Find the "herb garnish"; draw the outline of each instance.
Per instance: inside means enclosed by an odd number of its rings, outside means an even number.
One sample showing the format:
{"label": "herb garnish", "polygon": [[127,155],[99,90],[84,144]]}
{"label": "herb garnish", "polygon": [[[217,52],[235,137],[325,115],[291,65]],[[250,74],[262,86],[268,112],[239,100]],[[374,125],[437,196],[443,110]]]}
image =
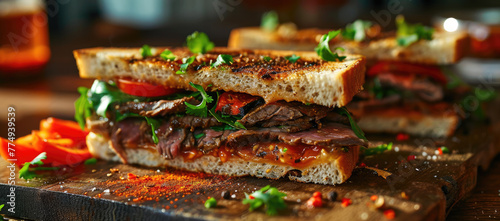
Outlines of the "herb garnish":
{"label": "herb garnish", "polygon": [[197,139],[199,139],[205,136],[207,134],[203,133],[198,133],[200,134],[194,134],[194,138]]}
{"label": "herb garnish", "polygon": [[353,131],[356,135],[357,137],[362,139],[366,141],[367,140],[365,136],[363,131],[361,129],[357,124],[356,122],[352,117],[349,112],[345,107],[341,107],[336,109],[337,113],[338,113],[347,117],[349,121],[351,127]]}
{"label": "herb garnish", "polygon": [[217,200],[216,202],[215,198],[212,197],[207,200],[206,201],[204,204],[205,208],[209,209],[217,206]]}
{"label": "herb garnish", "polygon": [[[336,31],[330,31],[329,33],[322,36],[320,41],[318,45],[315,49],[316,53],[324,60],[329,61],[342,61],[347,57],[345,56],[340,56],[336,53],[334,53],[330,50],[329,45],[329,41],[334,38],[342,31],[338,30]],[[344,49],[340,47],[338,47],[334,49],[343,51]]]}
{"label": "herb garnish", "polygon": [[290,56],[286,56],[285,59],[286,59],[290,62],[293,63],[297,62],[298,59],[300,59],[300,56],[295,56],[297,55],[293,54]]}
{"label": "herb garnish", "polygon": [[91,158],[89,159],[88,159],[84,161],[84,165],[89,165],[96,164],[97,163],[97,159],[95,158]]}
{"label": "herb garnish", "polygon": [[165,49],[160,55],[161,58],[165,60],[173,60],[171,61],[175,60],[176,56],[172,53],[173,52],[167,49]]}
{"label": "herb garnish", "polygon": [[193,105],[187,102],[185,102],[186,108],[186,113],[192,115],[200,117],[207,117],[208,107],[207,109],[207,104],[213,102],[213,98],[209,95],[206,92],[201,85],[194,84],[191,82],[188,84],[200,92],[202,97],[202,101],[201,103],[197,105]]}
{"label": "herb garnish", "polygon": [[278,26],[279,25],[278,14],[274,11],[271,11],[267,12],[262,15],[261,24],[260,28],[264,30],[270,32],[275,30]]}
{"label": "herb garnish", "polygon": [[357,41],[358,42],[363,41],[366,37],[366,30],[370,28],[373,24],[369,21],[361,20],[357,20],[352,23],[347,25],[346,27],[342,32],[342,36],[344,39]]}
{"label": "herb garnish", "polygon": [[34,171],[41,170],[56,170],[60,168],[58,167],[41,167],[31,168],[31,171],[30,169],[30,165],[41,165],[45,164],[40,160],[47,159],[46,152],[42,152],[30,162],[28,162],[24,163],[23,167],[19,170],[19,178],[22,178],[26,180],[32,179],[36,177],[36,173],[34,173]]}
{"label": "herb garnish", "polygon": [[[4,206],[4,204],[1,204],[0,207],[0,212]],[[0,220],[4,220],[4,218],[1,214],[0,216]]]}
{"label": "herb garnish", "polygon": [[410,24],[406,23],[403,16],[400,15],[396,17],[397,35],[397,39],[396,39],[399,46],[407,46],[422,39],[427,40],[431,40],[434,30],[433,28],[427,27],[420,24]]}
{"label": "herb garnish", "polygon": [[277,215],[278,211],[286,208],[286,204],[283,199],[287,194],[280,192],[277,188],[267,185],[261,189],[249,195],[245,193],[246,198],[241,202],[244,204],[250,204],[249,211],[252,211],[264,205],[266,206],[266,215]]}
{"label": "herb garnish", "polygon": [[208,36],[204,33],[195,31],[195,32],[188,36],[187,39],[187,46],[191,52],[197,54],[199,53],[204,54],[208,51],[212,50],[215,46],[215,44],[209,40]]}
{"label": "herb garnish", "polygon": [[219,54],[216,60],[211,66],[213,68],[215,68],[224,63],[229,65],[233,63],[234,61],[232,56],[231,55],[223,54]]}
{"label": "herb garnish", "polygon": [[140,52],[143,58],[149,57],[152,56],[152,52],[150,46],[145,44],[145,46],[144,44],[140,50]]}
{"label": "herb garnish", "polygon": [[192,56],[188,58],[184,58],[182,59],[183,63],[183,64],[180,65],[180,69],[175,73],[178,74],[186,74],[187,69],[189,65],[193,63],[196,57],[197,56]]}
{"label": "herb garnish", "polygon": [[92,111],[91,106],[91,105],[88,100],[88,95],[89,89],[85,87],[80,87],[77,89],[80,94],[80,97],[76,100],[74,104],[75,108],[75,119],[78,123],[82,130],[86,129],[85,128],[86,118],[91,116]]}
{"label": "herb garnish", "polygon": [[393,145],[393,143],[391,142],[387,144],[382,144],[375,147],[369,148],[364,148],[362,149],[364,157],[365,156],[369,156],[382,153],[387,150],[391,150]]}
{"label": "herb garnish", "polygon": [[268,62],[272,60],[271,57],[267,56],[264,56],[263,59],[264,61]]}

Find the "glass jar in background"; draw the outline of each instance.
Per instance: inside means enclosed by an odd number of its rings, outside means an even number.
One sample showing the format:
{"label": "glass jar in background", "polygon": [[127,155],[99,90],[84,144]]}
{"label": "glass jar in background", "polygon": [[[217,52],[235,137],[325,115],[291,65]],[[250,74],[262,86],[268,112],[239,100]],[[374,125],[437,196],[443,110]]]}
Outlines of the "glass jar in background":
{"label": "glass jar in background", "polygon": [[0,0],[0,78],[14,78],[30,76],[41,74],[50,57],[50,53],[48,33],[48,19],[46,14],[43,0]]}

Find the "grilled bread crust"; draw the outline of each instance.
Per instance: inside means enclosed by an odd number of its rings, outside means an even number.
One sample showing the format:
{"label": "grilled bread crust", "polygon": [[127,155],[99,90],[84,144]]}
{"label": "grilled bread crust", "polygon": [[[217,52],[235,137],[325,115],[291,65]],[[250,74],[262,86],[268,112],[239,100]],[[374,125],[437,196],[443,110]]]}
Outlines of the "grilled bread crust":
{"label": "grilled bread crust", "polygon": [[[185,74],[175,74],[180,68],[183,59],[194,55],[185,48],[153,48],[153,57],[142,58],[139,48],[90,48],[73,51],[82,78],[94,78],[106,80],[120,78],[130,78],[163,85],[174,88],[194,90],[188,82],[201,85],[207,90],[219,90],[239,92],[262,97],[268,102],[280,100],[313,103],[330,107],[344,107],[361,88],[364,82],[365,60],[363,56],[349,54],[343,62],[328,62],[321,59],[313,52],[274,51],[268,50],[232,50],[224,48],[216,48],[203,55],[195,55],[196,59],[188,68]],[[224,64],[211,69],[210,64],[216,61],[218,54],[228,54],[233,56],[234,61],[231,65]],[[176,57],[176,61],[166,61],[158,55],[166,49],[171,50]],[[294,64],[285,58],[294,54],[301,57]]]}
{"label": "grilled bread crust", "polygon": [[381,109],[368,109],[360,110],[353,108],[348,109],[359,118],[358,125],[363,131],[371,133],[390,133],[394,134],[399,133],[405,133],[417,136],[434,137],[448,137],[453,135],[460,122],[460,118],[457,112],[453,109],[452,105],[444,103],[437,104],[420,104],[426,106],[427,110],[426,111],[414,110],[406,106],[392,106]]}
{"label": "grilled bread crust", "polygon": [[[339,36],[330,42],[331,47],[343,47],[346,53],[359,54],[364,55],[369,61],[374,60],[400,61],[416,63],[442,65],[455,63],[463,57],[468,40],[467,34],[463,32],[452,33],[444,32],[436,32],[432,40],[421,40],[406,47],[398,46],[395,37],[379,38],[360,42],[341,40]],[[229,38],[228,47],[236,49],[254,49],[297,50],[312,51],[317,45],[321,37],[327,30],[311,29],[307,31],[298,31],[296,36],[281,37],[277,32],[267,32],[255,27],[245,28],[233,29]]]}
{"label": "grilled bread crust", "polygon": [[[342,183],[350,177],[358,159],[359,153],[359,146],[353,146],[346,152],[343,151],[333,160],[312,165],[306,168],[297,169],[290,166],[277,165],[258,162],[246,161],[236,157],[232,157],[226,162],[222,162],[220,158],[209,155],[205,155],[199,158],[189,161],[184,161],[182,157],[178,157],[172,160],[166,160],[159,154],[150,150],[137,148],[125,149],[128,163],[152,167],[169,167],[191,171],[233,176],[253,176],[261,178],[277,179],[283,177],[288,177],[289,179],[301,182],[333,185]],[[122,162],[117,154],[110,148],[109,141],[102,136],[91,133],[87,136],[87,145],[91,153],[96,157],[109,161]],[[290,171],[295,171],[300,173],[287,173]]]}

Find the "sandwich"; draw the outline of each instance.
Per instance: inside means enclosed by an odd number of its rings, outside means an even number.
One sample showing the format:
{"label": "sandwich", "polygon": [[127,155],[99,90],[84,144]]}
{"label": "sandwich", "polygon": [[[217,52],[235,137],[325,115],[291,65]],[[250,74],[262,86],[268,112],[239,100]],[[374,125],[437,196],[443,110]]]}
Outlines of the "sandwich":
{"label": "sandwich", "polygon": [[[366,132],[373,133],[405,133],[418,136],[439,137],[445,137],[453,135],[462,118],[454,104],[459,103],[467,89],[450,86],[450,79],[457,79],[452,73],[445,73],[449,69],[449,65],[458,62],[463,57],[467,39],[466,33],[454,32],[439,32],[419,24],[410,24],[404,21],[404,17],[398,16],[396,20],[397,32],[382,32],[380,26],[368,21],[357,20],[339,31],[339,35],[329,43],[331,47],[341,47],[347,53],[364,55],[367,59],[367,69],[365,90],[355,96],[354,100],[348,105],[348,109],[359,119],[358,125]],[[291,48],[314,51],[322,35],[329,30],[315,29],[307,29],[299,30],[292,24],[282,24],[271,30],[262,27],[240,28],[232,31],[229,40],[228,47],[235,49],[261,49],[272,48],[278,50],[287,50]]]}
{"label": "sandwich", "polygon": [[286,177],[292,180],[323,184],[339,184],[349,178],[356,164],[361,146],[366,146],[367,142],[348,111],[344,108],[361,89],[364,82],[365,60],[361,55],[346,55],[337,61],[326,61],[313,52],[302,52],[259,50],[233,50],[214,46],[203,33],[196,32],[188,37],[187,48],[158,47],[128,48],[92,48],[75,50],[74,54],[81,78],[96,79],[91,88],[79,88],[81,96],[75,103],[75,117],[82,127],[88,128],[87,145],[91,153],[96,157],[107,160],[153,167],[170,167],[186,170],[233,176],[251,176],[275,179]]}

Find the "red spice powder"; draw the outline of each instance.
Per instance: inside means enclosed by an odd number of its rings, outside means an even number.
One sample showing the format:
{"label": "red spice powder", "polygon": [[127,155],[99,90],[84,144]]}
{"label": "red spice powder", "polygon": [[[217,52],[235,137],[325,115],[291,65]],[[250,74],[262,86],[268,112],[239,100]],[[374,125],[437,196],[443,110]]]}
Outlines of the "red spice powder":
{"label": "red spice powder", "polygon": [[[113,190],[115,195],[131,198],[133,202],[158,200],[162,197],[169,199],[172,194],[185,193],[182,195],[187,195],[195,193],[199,195],[199,191],[208,187],[221,184],[225,180],[230,179],[228,177],[201,173],[196,173],[177,171],[175,171],[170,173],[140,176],[130,173],[126,174],[128,179],[120,180],[108,180],[102,183],[110,189]],[[174,204],[174,200],[178,202],[178,198],[170,200],[170,204]]]}

